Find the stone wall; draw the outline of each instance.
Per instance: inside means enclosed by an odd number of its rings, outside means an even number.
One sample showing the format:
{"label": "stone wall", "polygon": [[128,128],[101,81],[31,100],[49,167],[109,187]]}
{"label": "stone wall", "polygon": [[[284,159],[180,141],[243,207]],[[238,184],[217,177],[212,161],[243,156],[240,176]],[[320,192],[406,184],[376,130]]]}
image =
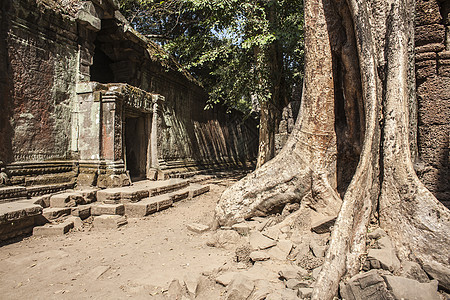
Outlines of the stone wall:
{"label": "stone wall", "polygon": [[426,0],[417,0],[416,5],[416,26],[415,41],[416,71],[416,88],[418,107],[418,148],[419,160],[416,164],[416,170],[422,181],[434,194],[438,199],[448,205],[450,201],[450,173],[449,160],[450,110],[450,1]]}
{"label": "stone wall", "polygon": [[[114,173],[124,174],[126,165],[125,152],[125,123],[137,117],[143,117],[141,132],[136,137],[149,139],[152,116],[151,111],[124,104],[113,95],[93,91],[84,98],[78,89],[85,83],[94,82],[108,86],[112,83],[126,84],[143,93],[159,94],[165,98],[157,113],[158,121],[157,149],[161,166],[169,169],[175,166],[200,166],[204,168],[210,163],[251,160],[256,156],[257,142],[256,123],[252,119],[245,120],[237,111],[227,115],[224,108],[204,112],[207,96],[200,84],[172,58],[167,56],[161,48],[133,30],[118,10],[118,4],[116,0],[69,1],[70,5],[62,6],[52,0],[5,0],[0,3],[0,167],[8,179],[3,181],[9,185],[39,185],[58,184],[65,187],[73,185],[77,176],[84,171],[98,173],[107,169]],[[139,166],[145,166],[147,161],[139,161]],[[146,151],[146,143],[141,143],[140,147]],[[112,137],[104,133],[113,132]],[[141,160],[149,155],[141,155]]]}

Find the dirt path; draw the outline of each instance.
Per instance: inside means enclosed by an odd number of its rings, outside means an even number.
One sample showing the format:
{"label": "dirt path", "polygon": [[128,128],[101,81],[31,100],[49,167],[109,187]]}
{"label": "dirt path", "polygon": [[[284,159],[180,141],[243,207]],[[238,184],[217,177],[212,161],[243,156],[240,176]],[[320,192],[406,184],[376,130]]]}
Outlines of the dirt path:
{"label": "dirt path", "polygon": [[225,188],[234,182],[234,179],[212,181],[210,192],[193,199],[176,203],[174,207],[159,213],[140,219],[129,219],[129,224],[117,230],[71,232],[64,236],[39,238],[31,237],[18,242],[0,247],[0,299],[121,299],[129,297],[135,299],[148,299],[150,295],[160,295],[161,288],[166,288],[173,279],[195,278],[203,273],[207,274],[233,259],[233,253],[222,249],[206,246],[206,241],[210,234],[196,234],[186,229],[186,224],[196,222],[209,225],[212,221],[214,209],[218,198]]}

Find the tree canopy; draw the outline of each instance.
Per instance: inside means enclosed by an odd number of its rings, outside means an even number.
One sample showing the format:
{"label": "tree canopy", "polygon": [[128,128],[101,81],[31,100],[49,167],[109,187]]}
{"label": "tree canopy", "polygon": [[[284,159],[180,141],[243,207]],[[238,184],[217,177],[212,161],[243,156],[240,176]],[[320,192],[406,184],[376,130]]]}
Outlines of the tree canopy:
{"label": "tree canopy", "polygon": [[[138,31],[160,44],[169,54],[173,56],[202,83],[210,96],[208,106],[220,103],[248,113],[256,99],[260,102],[270,101],[276,81],[274,77],[282,77],[284,94],[290,97],[293,85],[301,83],[303,64],[303,17],[302,0],[241,1],[235,0],[170,0],[166,1],[144,0],[122,0],[121,4],[122,10],[129,21]],[[273,70],[273,57],[268,49],[276,43],[279,48],[281,65],[277,70]]]}

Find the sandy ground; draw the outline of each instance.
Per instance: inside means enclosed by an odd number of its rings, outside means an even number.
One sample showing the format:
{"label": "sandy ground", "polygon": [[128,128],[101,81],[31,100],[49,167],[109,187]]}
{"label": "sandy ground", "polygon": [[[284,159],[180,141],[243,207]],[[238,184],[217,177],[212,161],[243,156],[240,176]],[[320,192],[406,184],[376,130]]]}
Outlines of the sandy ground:
{"label": "sandy ground", "polygon": [[160,298],[162,288],[166,289],[173,279],[195,278],[219,268],[227,262],[233,259],[233,252],[218,248],[208,247],[206,243],[210,233],[199,234],[189,231],[185,225],[195,222],[209,225],[212,221],[215,204],[226,187],[233,183],[236,179],[210,181],[211,191],[196,198],[179,202],[169,209],[144,218],[136,219],[128,219],[129,223],[120,229],[99,231],[95,229],[71,232],[63,236],[49,237],[28,237],[21,241],[0,247],[0,299],[121,299],[128,298],[137,299]]}

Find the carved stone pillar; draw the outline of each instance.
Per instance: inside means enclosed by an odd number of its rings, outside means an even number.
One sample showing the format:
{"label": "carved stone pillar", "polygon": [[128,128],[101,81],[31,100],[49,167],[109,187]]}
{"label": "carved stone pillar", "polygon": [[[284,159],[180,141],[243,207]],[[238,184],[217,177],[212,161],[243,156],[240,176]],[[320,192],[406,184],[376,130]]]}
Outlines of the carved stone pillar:
{"label": "carved stone pillar", "polygon": [[158,158],[158,145],[157,141],[158,133],[158,118],[159,108],[165,100],[164,96],[158,95],[152,95],[153,108],[151,125],[150,134],[148,145],[147,158],[147,178],[153,180],[160,179],[163,175],[160,169]]}

